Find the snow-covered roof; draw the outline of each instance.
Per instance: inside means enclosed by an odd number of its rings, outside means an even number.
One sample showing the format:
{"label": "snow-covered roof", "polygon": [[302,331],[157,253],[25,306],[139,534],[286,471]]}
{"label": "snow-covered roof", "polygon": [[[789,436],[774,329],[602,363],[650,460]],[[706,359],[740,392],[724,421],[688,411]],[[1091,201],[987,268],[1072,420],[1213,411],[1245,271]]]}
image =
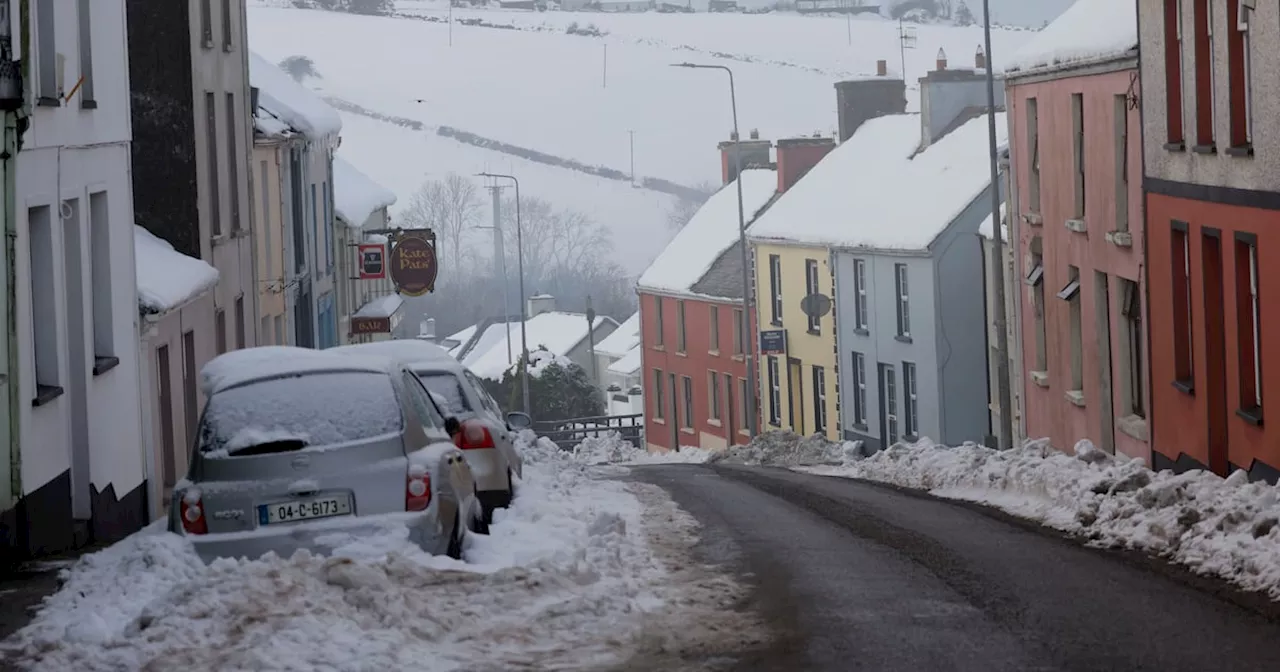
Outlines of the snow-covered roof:
{"label": "snow-covered roof", "polygon": [[1077,0],[1072,6],[1013,54],[1006,64],[1006,72],[1024,72],[1104,61],[1137,53],[1138,46],[1137,13],[1135,3],[1122,0]]}
{"label": "snow-covered roof", "polygon": [[134,238],[137,291],[140,312],[148,314],[162,314],[179,307],[216,286],[219,279],[219,273],[216,268],[201,260],[176,251],[171,244],[151,233],[141,226],[134,225]]}
{"label": "snow-covered roof", "polygon": [[350,227],[362,227],[372,214],[378,210],[395,204],[397,199],[395,194],[372,179],[339,156],[334,156],[333,161],[333,182],[335,211]]}
{"label": "snow-covered roof", "polygon": [[259,105],[280,121],[311,139],[315,139],[338,134],[343,126],[338,113],[317,95],[300,84],[282,70],[251,51],[249,55],[249,64],[251,85],[259,89]]}
{"label": "snow-covered roof", "polygon": [[[992,224],[993,219],[989,213],[979,227],[979,234],[987,238],[992,238],[994,234]],[[1000,215],[1003,222],[1007,216],[1007,202],[1002,201],[1000,208]],[[1007,225],[1001,230],[1005,235],[1004,239],[1007,244],[1008,241],[1007,236],[1008,230]]]}
{"label": "snow-covered roof", "polygon": [[[640,277],[638,283],[638,288],[675,293],[692,293],[691,287],[703,276],[724,250],[738,240],[739,232],[738,206],[736,182],[731,182],[712,196],[674,237]],[[777,190],[776,171],[768,169],[749,169],[742,172],[743,212],[748,223],[755,219],[756,213],[771,201]]]}
{"label": "snow-covered roof", "polygon": [[[530,351],[543,348],[556,355],[566,356],[589,335],[586,314],[552,311],[539,314],[529,319],[525,326]],[[481,340],[462,361],[477,376],[498,381],[508,369],[507,329],[505,322],[489,326]],[[513,322],[510,330],[511,352],[517,361],[522,351],[520,322]],[[611,317],[597,316],[591,328],[596,328],[606,323],[617,324]]]}
{"label": "snow-covered roof", "polygon": [[353,316],[357,318],[383,318],[392,316],[403,304],[403,300],[402,296],[396,293],[392,293],[372,300],[360,307]]}
{"label": "snow-covered roof", "polygon": [[[787,241],[806,245],[893,250],[924,250],[989,184],[989,140],[986,116],[975,117],[917,153],[920,141],[920,118],[917,113],[883,116],[864,123],[850,139],[840,145],[770,207],[750,228],[749,237],[762,242]],[[1007,130],[1003,112],[997,115],[997,142],[1004,145]]]}
{"label": "snow-covered roof", "polygon": [[595,349],[597,353],[615,357],[623,357],[640,343],[640,315],[638,311],[625,321],[611,334],[596,345]]}
{"label": "snow-covered roof", "polygon": [[608,371],[616,374],[628,376],[633,375],[640,370],[642,363],[642,347],[635,347],[624,356],[609,366]]}

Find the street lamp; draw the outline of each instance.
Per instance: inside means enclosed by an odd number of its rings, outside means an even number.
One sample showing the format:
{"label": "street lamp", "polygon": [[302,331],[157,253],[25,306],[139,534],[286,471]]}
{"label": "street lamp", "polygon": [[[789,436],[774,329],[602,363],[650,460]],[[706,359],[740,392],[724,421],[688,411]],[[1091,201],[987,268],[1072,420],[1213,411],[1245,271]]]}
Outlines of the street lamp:
{"label": "street lamp", "polygon": [[475,176],[499,179],[509,179],[514,183],[516,198],[516,221],[519,283],[522,351],[521,378],[523,409],[526,414],[532,415],[530,403],[528,375],[529,355],[527,345],[527,336],[526,325],[527,321],[526,300],[524,284],[523,255],[519,181],[515,176],[511,175],[482,172]]}
{"label": "street lamp", "polygon": [[721,70],[728,74],[733,124],[734,153],[739,227],[739,240],[742,257],[742,279],[744,308],[743,329],[742,339],[744,343],[749,385],[749,393],[747,401],[749,437],[754,438],[757,433],[757,419],[756,398],[757,388],[754,356],[756,335],[752,333],[749,338],[746,332],[750,324],[750,312],[753,301],[750,280],[750,254],[746,238],[746,225],[743,201],[742,170],[740,143],[736,102],[736,92],[733,72],[728,66],[685,63],[671,64],[672,67]]}

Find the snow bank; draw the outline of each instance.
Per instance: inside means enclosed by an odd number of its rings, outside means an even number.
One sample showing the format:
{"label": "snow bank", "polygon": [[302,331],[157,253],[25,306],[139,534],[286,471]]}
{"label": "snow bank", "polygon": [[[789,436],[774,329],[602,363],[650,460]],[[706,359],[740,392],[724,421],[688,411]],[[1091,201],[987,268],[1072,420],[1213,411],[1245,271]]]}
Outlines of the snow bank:
{"label": "snow bank", "polygon": [[1006,65],[1006,72],[1031,71],[1069,65],[1078,65],[1106,60],[1124,55],[1135,54],[1138,47],[1137,12],[1135,3],[1112,0],[1077,0],[1073,5],[1032,39],[1017,50]]}
{"label": "snow bank", "polygon": [[465,563],[426,555],[408,542],[404,527],[372,528],[366,536],[333,535],[328,558],[301,552],[288,559],[220,560],[204,567],[184,539],[155,526],[88,557],[64,573],[65,586],[48,599],[32,623],[3,644],[3,651],[18,668],[80,671],[156,669],[358,670],[601,669],[617,666],[653,646],[666,651],[747,631],[731,603],[743,594],[723,576],[689,571],[699,565],[661,545],[693,543],[680,530],[696,526],[654,487],[599,479],[593,469],[578,464],[544,440],[530,442],[527,431],[519,444],[527,460],[512,508],[497,511],[490,536],[469,535]]}
{"label": "snow bank", "polygon": [[708,462],[757,466],[795,466],[834,463],[839,464],[856,449],[856,444],[849,442],[840,443],[832,442],[817,434],[807,437],[802,437],[788,430],[771,430],[759,435],[748,444],[736,446],[712,456]]}
{"label": "snow bank", "polygon": [[398,199],[393,193],[340,157],[333,157],[333,183],[335,212],[351,227],[361,228],[375,211],[394,205]]}
{"label": "snow bank", "polygon": [[982,503],[1088,540],[1090,545],[1138,550],[1188,566],[1197,573],[1224,578],[1247,590],[1264,592],[1280,600],[1280,488],[1263,483],[1248,483],[1245,472],[1237,471],[1225,479],[1200,470],[1176,475],[1170,471],[1152,472],[1141,460],[1114,457],[1081,440],[1072,456],[1047,448],[1046,442],[1031,442],[1021,449],[999,451],[971,444],[953,448],[937,446],[926,440],[914,445],[899,445],[845,465],[798,469],[811,473],[867,479],[925,491],[938,496]]}
{"label": "snow bank", "polygon": [[690,463],[705,463],[715,454],[697,447],[683,447],[678,451],[670,451],[663,453],[651,453],[636,446],[616,432],[610,431],[595,437],[587,437],[569,453],[573,461],[590,465],[602,465],[606,464],[627,465]]}
{"label": "snow bank", "polygon": [[259,105],[283,122],[313,140],[340,133],[343,124],[337,112],[317,95],[294,80],[286,73],[251,50],[249,56],[249,66],[251,85],[259,89]]}
{"label": "snow bank", "polygon": [[179,307],[216,286],[219,276],[218,270],[202,260],[177,252],[170,243],[154,235],[141,226],[134,225],[134,240],[137,290],[140,311],[144,313],[161,314]]}

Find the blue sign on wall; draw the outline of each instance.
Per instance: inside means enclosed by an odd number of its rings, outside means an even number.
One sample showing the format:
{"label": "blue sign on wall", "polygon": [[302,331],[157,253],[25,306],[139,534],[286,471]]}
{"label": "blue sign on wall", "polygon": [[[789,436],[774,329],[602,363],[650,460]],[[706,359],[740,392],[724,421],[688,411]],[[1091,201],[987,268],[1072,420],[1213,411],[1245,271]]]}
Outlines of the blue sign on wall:
{"label": "blue sign on wall", "polygon": [[760,332],[760,354],[765,355],[774,355],[785,354],[787,350],[786,335],[786,330],[771,330]]}

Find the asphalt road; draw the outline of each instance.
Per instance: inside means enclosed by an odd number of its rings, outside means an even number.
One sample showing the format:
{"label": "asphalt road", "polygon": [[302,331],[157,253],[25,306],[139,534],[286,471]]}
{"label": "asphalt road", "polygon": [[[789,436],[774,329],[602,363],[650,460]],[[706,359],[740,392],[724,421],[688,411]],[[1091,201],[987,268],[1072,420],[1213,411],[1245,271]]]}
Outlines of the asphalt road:
{"label": "asphalt road", "polygon": [[775,629],[776,640],[768,650],[745,656],[735,670],[926,672],[961,671],[1223,671],[1280,670],[1280,621],[1275,610],[1216,584],[1129,555],[1092,549],[990,511],[851,480],[807,475],[779,469],[690,465],[633,468],[633,478],[660,485],[705,527],[699,553],[740,573],[755,587],[754,605]]}

